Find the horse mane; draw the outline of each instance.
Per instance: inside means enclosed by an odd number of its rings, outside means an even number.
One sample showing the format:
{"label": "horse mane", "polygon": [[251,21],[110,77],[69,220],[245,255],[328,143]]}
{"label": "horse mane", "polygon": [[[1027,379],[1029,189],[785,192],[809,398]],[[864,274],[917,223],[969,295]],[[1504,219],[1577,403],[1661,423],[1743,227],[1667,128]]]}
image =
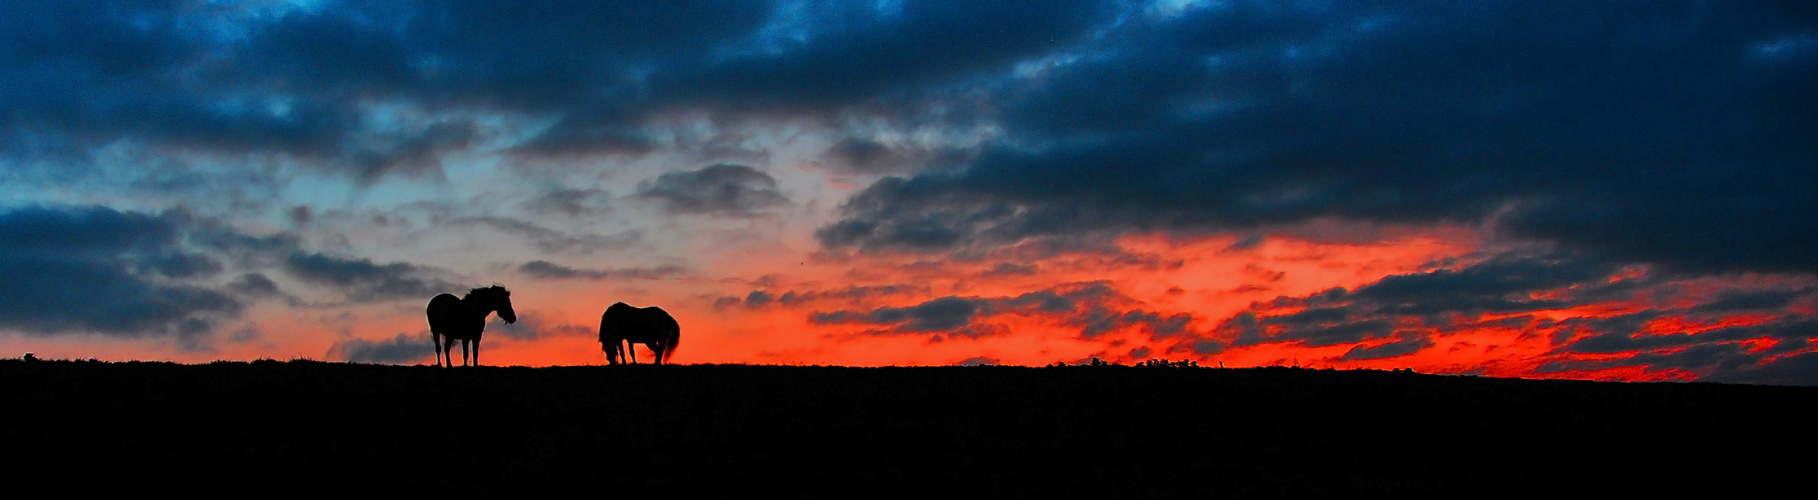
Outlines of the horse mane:
{"label": "horse mane", "polygon": [[465,301],[473,299],[477,296],[493,296],[501,293],[509,295],[509,291],[501,285],[496,284],[489,287],[483,287],[471,289],[466,295],[461,298]]}

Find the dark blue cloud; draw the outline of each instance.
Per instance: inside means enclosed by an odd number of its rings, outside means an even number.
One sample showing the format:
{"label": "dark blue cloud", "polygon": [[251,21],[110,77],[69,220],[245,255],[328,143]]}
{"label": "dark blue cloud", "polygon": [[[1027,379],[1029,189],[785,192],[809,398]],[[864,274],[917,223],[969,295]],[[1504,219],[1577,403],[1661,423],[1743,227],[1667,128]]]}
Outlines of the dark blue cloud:
{"label": "dark blue cloud", "polygon": [[[1364,360],[1406,355],[1434,345],[1437,338],[1482,328],[1522,330],[1533,336],[1553,332],[1541,373],[1640,366],[1653,370],[1681,369],[1707,380],[1818,384],[1818,372],[1802,371],[1805,361],[1779,367],[1818,335],[1818,319],[1787,307],[1811,298],[1813,290],[1736,283],[1711,292],[1696,292],[1660,276],[1633,276],[1604,259],[1548,252],[1525,254],[1511,252],[1458,268],[1390,276],[1353,290],[1336,288],[1301,297],[1282,297],[1262,303],[1221,322],[1213,336],[1237,346],[1289,341],[1318,346],[1392,339],[1389,343],[1355,346],[1337,359]],[[1539,313],[1610,303],[1658,303],[1654,308],[1626,314],[1550,319]],[[1755,324],[1710,328],[1734,313],[1751,313]],[[1686,325],[1686,331],[1660,331],[1661,325]],[[1773,347],[1752,348],[1752,342],[1765,342]]]}
{"label": "dark blue cloud", "polygon": [[785,15],[794,17],[774,35],[759,37],[738,48],[741,54],[703,63],[691,62],[654,74],[650,85],[661,99],[711,106],[715,110],[800,112],[857,105],[889,111],[914,112],[890,106],[895,100],[911,109],[930,100],[941,100],[943,90],[976,86],[975,80],[997,76],[1010,65],[1071,44],[1088,35],[1096,22],[1112,21],[1114,10],[1093,2],[1070,2],[1040,6],[1039,12],[1020,2],[938,1],[899,1],[891,9],[869,2],[828,2]]}
{"label": "dark blue cloud", "polygon": [[[1434,315],[1444,313],[1522,312],[1571,306],[1607,298],[1609,294],[1595,292],[1611,287],[1609,283],[1596,283],[1618,272],[1620,267],[1611,262],[1582,256],[1556,255],[1521,255],[1509,253],[1456,270],[1442,269],[1424,273],[1389,276],[1358,289],[1347,298],[1353,301],[1371,304],[1375,312],[1402,315]],[[1578,285],[1577,295],[1571,299],[1539,299],[1531,297],[1533,293],[1567,288]]]}
{"label": "dark blue cloud", "polygon": [[[916,295],[926,295],[930,289],[924,285],[896,284],[892,285],[853,286],[831,289],[790,290],[779,295],[765,290],[754,290],[743,298],[730,296],[716,298],[713,305],[717,311],[743,303],[748,308],[755,309],[777,304],[786,307],[801,307],[830,302],[836,302],[854,305],[864,305],[874,303],[878,299]],[[859,317],[841,314],[855,314],[850,311],[835,313],[827,318],[854,318]]]}
{"label": "dark blue cloud", "polygon": [[[1615,353],[1641,351],[1671,350],[1693,346],[1732,343],[1752,339],[1772,339],[1780,342],[1777,352],[1760,353],[1760,357],[1784,353],[1804,347],[1811,338],[1818,337],[1818,319],[1798,314],[1789,314],[1760,325],[1730,327],[1695,333],[1674,332],[1659,334],[1642,332],[1642,328],[1648,321],[1669,316],[1672,311],[1648,310],[1636,313],[1605,318],[1587,318],[1568,320],[1563,325],[1581,332],[1587,332],[1591,335],[1560,347],[1563,352],[1584,353]],[[1813,373],[1814,380],[1818,382],[1818,373]]]}
{"label": "dark blue cloud", "polygon": [[749,293],[743,301],[744,305],[748,308],[760,308],[776,300],[772,294],[766,291],[760,290],[756,290]]}
{"label": "dark blue cloud", "polygon": [[603,190],[595,188],[589,189],[557,189],[546,192],[522,204],[523,207],[532,212],[542,214],[559,214],[571,217],[592,216],[604,213],[607,209],[607,203],[611,195]]}
{"label": "dark blue cloud", "polygon": [[[428,171],[448,151],[467,148],[478,135],[472,116],[436,115],[445,110],[499,111],[554,118],[554,123],[512,147],[523,154],[645,153],[662,142],[643,127],[651,116],[676,111],[707,111],[719,118],[826,114],[844,110],[912,114],[1005,70],[1009,65],[1076,41],[1112,16],[1110,10],[1090,2],[1047,6],[1036,16],[1021,3],[916,1],[880,5],[868,2],[662,2],[643,4],[580,2],[507,3],[449,0],[413,2],[331,2],[318,6],[240,5],[230,8],[187,2],[14,3],[0,8],[0,17],[21,21],[0,26],[0,83],[10,90],[0,101],[10,111],[0,122],[9,155],[82,157],[85,149],[127,138],[155,147],[199,148],[219,152],[284,153],[370,181],[385,174]],[[414,106],[432,113],[418,124],[374,119],[366,106],[383,102]]]}
{"label": "dark blue cloud", "polygon": [[485,226],[508,235],[525,239],[544,252],[590,254],[604,250],[621,250],[639,243],[644,237],[643,230],[629,230],[611,234],[571,233],[553,229],[531,221],[504,217],[463,217],[446,220],[444,227],[467,226]]}
{"label": "dark blue cloud", "polygon": [[[1457,323],[1490,314],[1518,314],[1633,298],[1632,294],[1641,287],[1659,284],[1647,278],[1611,280],[1622,268],[1599,258],[1552,252],[1509,252],[1463,267],[1389,276],[1353,290],[1335,288],[1302,297],[1281,297],[1225,320],[1218,329],[1223,337],[1240,346],[1271,342],[1301,342],[1313,347],[1388,338],[1399,332],[1404,337],[1398,342],[1346,353],[1344,359],[1366,359],[1404,354],[1432,343],[1414,330],[1462,327]],[[1277,308],[1296,312],[1272,315]]]}
{"label": "dark blue cloud", "polygon": [[[1818,385],[1818,354],[1808,352],[1793,354],[1799,347],[1764,350],[1756,350],[1743,343],[1693,342],[1681,344],[1679,348],[1650,351],[1619,359],[1560,361],[1546,364],[1537,370],[1542,373],[1576,370],[1595,370],[1624,367],[1644,367],[1650,371],[1672,369],[1684,370],[1700,375],[1700,380],[1712,382],[1787,385]],[[1810,322],[1802,327],[1811,328]]]}
{"label": "dark blue cloud", "polygon": [[427,303],[428,299],[443,293],[459,293],[468,289],[441,278],[446,272],[438,269],[402,262],[380,264],[365,258],[319,253],[295,252],[284,258],[283,267],[287,273],[307,283],[331,287],[345,293],[349,301],[373,301],[407,299],[420,299]]}
{"label": "dark blue cloud", "polygon": [[358,363],[402,364],[423,360],[434,355],[433,341],[426,335],[412,335],[400,333],[391,339],[372,341],[360,339],[352,339],[335,343],[328,351],[327,357],[331,359],[342,359],[349,362]]}
{"label": "dark blue cloud", "polygon": [[242,5],[226,8],[191,2],[123,1],[74,4],[10,3],[0,9],[0,17],[17,20],[0,27],[0,80],[10,91],[0,101],[10,112],[0,118],[8,154],[41,156],[50,151],[80,157],[80,149],[126,139],[167,146],[227,152],[276,152],[302,157],[367,180],[392,172],[416,172],[431,168],[444,151],[466,147],[475,136],[473,125],[461,118],[405,125],[369,122],[361,105],[388,99],[438,110],[465,107],[539,113],[557,113],[595,99],[633,70],[666,56],[699,56],[707,48],[753,29],[768,15],[768,5],[670,2],[645,6],[581,2],[529,5],[482,2],[334,3],[312,7]]}
{"label": "dark blue cloud", "polygon": [[[697,111],[715,119],[869,116],[898,127],[984,127],[995,134],[962,153],[854,133],[829,148],[828,161],[867,172],[942,167],[873,185],[849,199],[841,218],[818,233],[828,247],[929,252],[1131,232],[1248,230],[1327,217],[1378,222],[1481,224],[1506,237],[1547,240],[1685,272],[1812,271],[1816,200],[1804,187],[1818,172],[1810,87],[1818,81],[1818,12],[1798,4],[1503,2],[1411,4],[1216,2],[1165,12],[1152,5],[1075,2],[1039,8],[1008,2],[663,3],[648,6],[565,2],[525,5],[456,1],[217,9],[187,2],[8,3],[0,17],[23,20],[2,26],[0,148],[17,157],[59,157],[125,139],[143,146],[290,154],[365,179],[435,170],[444,153],[474,147],[484,128],[456,110],[504,111],[555,120],[513,147],[531,153],[646,152],[664,142],[648,128],[652,116]],[[430,112],[409,124],[374,119],[365,105],[391,101]]]}
{"label": "dark blue cloud", "polygon": [[645,268],[592,269],[570,267],[542,260],[536,260],[519,265],[518,272],[534,277],[549,279],[586,279],[591,280],[614,279],[660,279],[684,274],[688,271],[681,266],[667,265]]}
{"label": "dark blue cloud", "polygon": [[[9,153],[23,153],[13,147],[30,143],[69,144],[79,148],[128,138],[157,144],[240,150],[271,150],[316,155],[338,151],[340,138],[356,127],[357,118],[339,105],[310,96],[281,94],[269,88],[249,89],[225,80],[235,74],[270,74],[235,66],[241,58],[219,34],[206,6],[186,2],[118,1],[73,3],[8,3],[0,8],[0,18],[15,20],[0,26],[0,80],[8,89],[0,102],[9,112],[0,118]],[[283,106],[267,106],[267,98],[283,98]],[[253,90],[251,96],[232,90]]]}
{"label": "dark blue cloud", "polygon": [[825,300],[833,301],[835,300],[858,304],[869,303],[874,299],[913,294],[927,294],[930,289],[926,286],[903,284],[894,285],[850,286],[835,289],[817,290],[793,290],[783,293],[777,301],[786,305],[806,304]]}
{"label": "dark blue cloud", "polygon": [[1706,379],[1713,382],[1785,385],[1818,385],[1818,354],[1809,352],[1787,356],[1770,363],[1747,363],[1759,359],[1750,355],[1739,355],[1734,358],[1737,362],[1719,365],[1724,369],[1718,370]]}
{"label": "dark blue cloud", "polygon": [[1413,336],[1390,343],[1369,347],[1360,345],[1353,348],[1339,358],[1343,360],[1361,360],[1386,358],[1410,354],[1433,345],[1432,340]]}
{"label": "dark blue cloud", "polygon": [[278,287],[276,283],[261,273],[245,273],[227,285],[226,289],[231,292],[242,297],[255,298],[282,296],[283,292]]}
{"label": "dark blue cloud", "polygon": [[0,209],[0,282],[0,327],[37,335],[92,333],[125,337],[175,337],[185,339],[184,345],[195,346],[222,319],[237,317],[245,307],[243,300],[188,280],[212,276],[223,268],[214,258],[188,250],[184,240],[194,223],[186,213],[172,211],[157,215],[117,211],[103,206],[29,207]]}
{"label": "dark blue cloud", "polygon": [[995,99],[1004,132],[964,168],[886,179],[852,196],[840,219],[817,233],[827,247],[868,251],[944,252],[1015,244],[1030,238],[1155,231],[1186,232],[1249,230],[1325,218],[1394,223],[1457,222],[1486,225],[1505,237],[1538,239],[1682,272],[1818,271],[1811,249],[1818,241],[1818,201],[1805,186],[1818,176],[1818,124],[1808,119],[1818,100],[1799,89],[1818,85],[1818,51],[1808,48],[1818,17],[1811,8],[1771,4],[1486,2],[1390,5],[1223,2],[1170,17],[1131,16],[1092,44],[1033,76],[1005,82]]}
{"label": "dark blue cloud", "polygon": [[1046,318],[1079,330],[1081,338],[1093,338],[1119,329],[1138,328],[1157,340],[1177,335],[1183,338],[1194,336],[1188,327],[1194,316],[1185,312],[1167,315],[1141,309],[1135,301],[1102,282],[1070,284],[1011,297],[974,297],[946,296],[903,307],[886,306],[863,310],[845,310],[812,313],[809,319],[813,323],[875,325],[883,328],[871,333],[889,335],[956,335],[977,337],[1002,333],[1002,328],[987,321],[991,317],[1008,314]]}
{"label": "dark blue cloud", "polygon": [[573,337],[588,337],[596,340],[599,332],[596,325],[552,324],[544,320],[547,316],[535,310],[517,309],[518,322],[506,323],[494,317],[485,330],[486,338],[492,339],[501,337],[521,341],[525,341],[562,336]]}
{"label": "dark blue cloud", "polygon": [[748,166],[728,164],[716,164],[696,170],[666,173],[639,185],[638,197],[660,200],[667,209],[674,213],[752,216],[772,208],[789,204],[789,200],[778,191],[776,180],[765,172]]}
{"label": "dark blue cloud", "polygon": [[1697,313],[1713,313],[1751,311],[1778,311],[1790,306],[1794,300],[1803,295],[1809,294],[1812,290],[1776,289],[1762,289],[1760,290],[1725,290],[1712,300],[1691,308],[1688,312]]}
{"label": "dark blue cloud", "polygon": [[867,312],[851,311],[821,312],[814,313],[810,318],[812,322],[829,324],[854,323],[892,326],[890,333],[951,333],[978,336],[979,331],[966,328],[981,311],[990,309],[989,301],[984,299],[948,296],[932,299],[916,305],[904,307],[882,307]]}

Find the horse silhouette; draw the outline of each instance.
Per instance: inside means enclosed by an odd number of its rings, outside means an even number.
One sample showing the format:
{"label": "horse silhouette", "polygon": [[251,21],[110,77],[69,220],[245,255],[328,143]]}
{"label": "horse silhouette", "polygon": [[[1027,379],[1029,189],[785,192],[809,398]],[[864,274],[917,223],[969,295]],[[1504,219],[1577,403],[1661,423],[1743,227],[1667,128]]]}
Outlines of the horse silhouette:
{"label": "horse silhouette", "polygon": [[637,308],[620,302],[612,305],[602,314],[599,339],[610,364],[617,364],[630,354],[630,363],[635,364],[635,346],[627,344],[643,343],[655,354],[655,364],[661,364],[666,355],[672,355],[679,342],[679,325],[667,312],[657,307]]}
{"label": "horse silhouette", "polygon": [[468,364],[468,346],[472,342],[472,364],[478,366],[479,346],[488,315],[495,312],[508,323],[515,323],[516,317],[510,301],[510,292],[502,286],[496,285],[490,287],[476,288],[467,293],[465,297],[458,298],[451,294],[442,294],[433,298],[427,305],[427,318],[435,345],[438,366],[452,366],[452,349],[455,340],[460,339],[463,350],[463,366]]}

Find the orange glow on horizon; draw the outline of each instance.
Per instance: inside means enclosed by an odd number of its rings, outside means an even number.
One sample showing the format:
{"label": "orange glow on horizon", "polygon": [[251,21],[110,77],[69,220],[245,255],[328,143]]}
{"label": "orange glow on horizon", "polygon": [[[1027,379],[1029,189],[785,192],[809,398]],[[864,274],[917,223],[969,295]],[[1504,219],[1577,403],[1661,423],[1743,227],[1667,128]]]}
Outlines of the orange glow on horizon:
{"label": "orange glow on horizon", "polygon": [[[1120,237],[1113,247],[1040,254],[1027,258],[934,259],[918,255],[876,255],[861,259],[786,250],[731,255],[691,275],[650,279],[554,280],[510,277],[519,324],[490,320],[481,352],[482,363],[494,366],[604,365],[596,335],[600,313],[613,302],[662,306],[683,325],[682,341],[670,361],[674,363],[879,366],[949,365],[964,362],[1035,366],[1099,359],[1124,365],[1160,358],[1234,368],[1268,366],[1349,369],[1411,369],[1425,373],[1606,380],[1691,380],[1698,373],[1620,364],[1640,352],[1597,354],[1563,352],[1564,345],[1600,334],[1577,320],[1612,318],[1654,310],[1682,310],[1711,300],[1737,284],[1707,281],[1682,282],[1670,296],[1646,288],[1627,298],[1545,310],[1392,318],[1390,331],[1320,346],[1303,339],[1275,339],[1290,328],[1266,319],[1307,311],[1309,297],[1335,289],[1356,290],[1386,277],[1468,267],[1484,242],[1473,230],[1443,229],[1430,231],[1382,230],[1372,237],[1320,238],[1277,236],[1247,241],[1233,234],[1191,239],[1144,235]],[[140,344],[33,341],[16,344],[44,356],[131,359],[149,343],[173,354],[167,359],[188,362],[269,357],[319,359],[348,355],[336,346],[391,345],[413,356],[407,363],[433,362],[421,303],[401,301],[332,309],[257,307],[223,329],[254,332],[205,351],[186,351],[169,340],[143,340]],[[1711,315],[1665,314],[1642,323],[1639,336],[1691,335],[1773,323],[1788,314],[1783,311]],[[957,330],[916,331],[906,312],[941,298],[960,298],[972,307]],[[1246,311],[1264,322],[1264,338],[1241,340],[1219,326]],[[1575,287],[1525,292],[1528,301],[1569,301],[1583,292]],[[1743,285],[1793,287],[1804,281],[1754,275]],[[1631,266],[1608,278],[1613,283],[1647,279],[1647,269]],[[1778,343],[1770,337],[1739,341],[1751,353],[1763,353]],[[639,344],[636,357],[648,363],[651,353]],[[873,317],[885,307],[897,313]]]}

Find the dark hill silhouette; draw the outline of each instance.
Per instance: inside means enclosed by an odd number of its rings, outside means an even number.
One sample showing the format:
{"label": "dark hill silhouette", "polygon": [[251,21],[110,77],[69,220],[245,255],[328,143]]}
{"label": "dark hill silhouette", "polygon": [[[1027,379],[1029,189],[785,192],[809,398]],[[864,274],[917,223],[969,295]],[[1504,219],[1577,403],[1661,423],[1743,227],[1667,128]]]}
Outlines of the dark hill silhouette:
{"label": "dark hill silhouette", "polygon": [[599,339],[610,364],[618,364],[629,356],[629,362],[635,363],[635,346],[630,344],[642,343],[651,349],[655,357],[655,364],[662,364],[665,357],[672,354],[679,343],[679,324],[665,311],[655,306],[639,308],[619,302],[609,307],[601,316]]}
{"label": "dark hill silhouette", "polygon": [[460,339],[463,350],[463,366],[468,364],[469,341],[472,343],[472,365],[479,365],[479,348],[487,316],[495,312],[508,323],[515,323],[516,317],[510,301],[510,292],[502,286],[495,285],[490,287],[474,288],[463,297],[458,298],[451,294],[442,294],[435,297],[428,303],[426,313],[436,352],[438,366],[452,366],[452,349],[454,340]]}
{"label": "dark hill silhouette", "polygon": [[1799,458],[1818,438],[1801,428],[1818,388],[1674,383],[1639,384],[1478,378],[1375,371],[1104,367],[989,367],[858,368],[718,365],[439,369],[434,367],[267,361],[194,365],[43,360],[31,363],[0,359],[0,426],[8,491],[78,496],[180,491],[212,496],[276,490],[295,495],[536,496],[608,491],[629,498],[815,497],[1132,498],[1554,498],[1565,492],[1602,496],[1677,498],[1713,488],[1744,499],[1807,477],[1810,462]]}

